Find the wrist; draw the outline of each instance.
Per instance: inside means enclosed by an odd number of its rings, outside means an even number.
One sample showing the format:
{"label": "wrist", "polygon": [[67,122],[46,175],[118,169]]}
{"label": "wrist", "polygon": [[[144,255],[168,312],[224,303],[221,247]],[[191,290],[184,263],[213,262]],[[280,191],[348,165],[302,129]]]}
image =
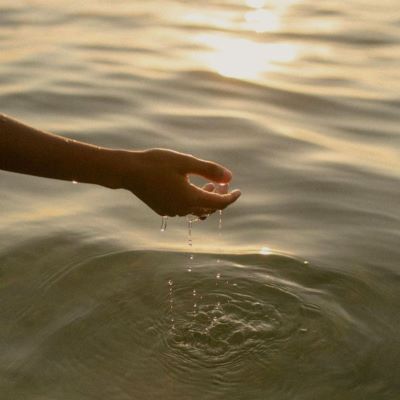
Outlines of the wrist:
{"label": "wrist", "polygon": [[101,175],[99,182],[100,185],[112,189],[127,189],[131,190],[131,187],[137,179],[140,171],[140,157],[142,153],[141,151],[133,151],[103,148],[99,148],[99,160]]}

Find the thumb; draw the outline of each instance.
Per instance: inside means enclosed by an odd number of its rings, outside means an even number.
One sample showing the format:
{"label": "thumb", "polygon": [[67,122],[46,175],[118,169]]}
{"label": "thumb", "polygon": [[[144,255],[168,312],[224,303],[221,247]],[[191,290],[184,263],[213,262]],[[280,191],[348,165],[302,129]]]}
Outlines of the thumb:
{"label": "thumb", "polygon": [[186,173],[198,175],[203,177],[214,182],[226,183],[230,181],[232,177],[231,171],[219,164],[209,161],[196,158],[197,157],[189,156],[188,160]]}

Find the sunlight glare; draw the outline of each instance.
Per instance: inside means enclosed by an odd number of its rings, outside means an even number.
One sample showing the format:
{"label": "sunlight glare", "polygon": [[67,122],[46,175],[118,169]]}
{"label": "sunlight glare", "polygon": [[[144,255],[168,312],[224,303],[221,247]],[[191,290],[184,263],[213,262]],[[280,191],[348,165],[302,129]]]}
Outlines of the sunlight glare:
{"label": "sunlight glare", "polygon": [[260,249],[259,254],[264,255],[268,255],[272,253],[272,250],[269,248],[265,246]]}
{"label": "sunlight glare", "polygon": [[258,9],[264,7],[266,3],[266,0],[246,0],[246,3],[248,7],[254,8]]}
{"label": "sunlight glare", "polygon": [[286,43],[263,43],[240,38],[232,38],[208,34],[199,36],[197,39],[211,49],[201,57],[203,62],[211,69],[216,71],[223,76],[235,78],[239,78],[256,79],[262,74],[274,68],[275,64],[293,61],[297,57],[298,49],[295,45]]}
{"label": "sunlight glare", "polygon": [[246,12],[244,17],[246,22],[246,26],[247,28],[259,33],[270,31],[277,31],[280,27],[280,18],[277,14],[270,11],[258,9],[259,10],[255,10]]}

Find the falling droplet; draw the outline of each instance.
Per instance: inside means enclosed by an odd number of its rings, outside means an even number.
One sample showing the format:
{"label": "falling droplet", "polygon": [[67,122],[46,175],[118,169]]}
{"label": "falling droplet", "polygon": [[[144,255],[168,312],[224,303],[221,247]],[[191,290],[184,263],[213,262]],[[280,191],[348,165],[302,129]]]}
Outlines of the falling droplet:
{"label": "falling droplet", "polygon": [[221,235],[222,225],[222,210],[219,210],[219,222],[218,227],[219,231],[219,235]]}
{"label": "falling droplet", "polygon": [[304,264],[309,264],[309,262],[308,261],[304,261]]}
{"label": "falling droplet", "polygon": [[193,289],[193,296],[197,296],[195,295],[197,294],[195,289]]}
{"label": "falling droplet", "polygon": [[168,295],[169,299],[169,314],[171,325],[171,329],[174,329],[174,311],[173,284],[173,280],[170,279],[166,282],[168,283],[169,291]]}
{"label": "falling droplet", "polygon": [[165,232],[165,231],[167,227],[167,223],[168,217],[166,216],[162,216],[162,220],[160,230],[162,231],[160,232]]}
{"label": "falling droplet", "polygon": [[[193,246],[192,237],[192,225],[195,220],[190,216],[188,215],[186,219],[187,220],[188,234],[188,245],[191,250]],[[192,271],[192,266],[194,258],[194,256],[192,252],[189,255],[189,259],[187,269],[188,273]]]}
{"label": "falling droplet", "polygon": [[[229,185],[226,183],[221,183],[216,185],[215,192],[219,194],[227,194],[229,190]],[[221,242],[222,232],[222,218],[223,212],[222,210],[218,210],[219,217],[218,218],[218,235]],[[218,258],[216,263],[220,264],[221,260]],[[219,279],[221,275],[219,273],[215,276]]]}
{"label": "falling droplet", "polygon": [[72,183],[76,185],[77,184],[79,183],[75,180],[72,180]]}
{"label": "falling droplet", "polygon": [[191,248],[193,244],[192,241],[192,223],[193,223],[192,219],[188,216],[187,218],[188,234],[188,244]]}
{"label": "falling droplet", "polygon": [[216,278],[219,279],[220,279],[221,275],[220,273],[217,273]]}

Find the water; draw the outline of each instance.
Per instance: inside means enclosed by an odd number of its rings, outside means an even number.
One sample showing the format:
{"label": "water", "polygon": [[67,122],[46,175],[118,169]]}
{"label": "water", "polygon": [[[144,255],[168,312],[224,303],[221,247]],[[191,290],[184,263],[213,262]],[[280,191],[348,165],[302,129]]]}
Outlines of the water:
{"label": "water", "polygon": [[167,216],[163,216],[162,219],[160,231],[163,232],[165,232],[166,231],[168,218]]}
{"label": "water", "polygon": [[186,219],[168,218],[168,230],[160,233],[160,218],[129,193],[2,172],[0,204],[0,392],[3,398],[56,399],[239,399],[397,399],[400,392],[399,291],[400,238],[399,71],[400,17],[396,0],[386,0],[377,4],[368,0],[334,1],[268,0],[162,1],[131,2],[90,0],[55,5],[46,0],[22,3],[5,0],[0,5],[0,110],[40,128],[101,146],[124,148],[168,147],[220,162],[234,172],[231,188],[241,188],[243,195],[236,204],[223,211],[223,234],[219,235],[219,212],[193,227],[193,252],[189,249]]}

